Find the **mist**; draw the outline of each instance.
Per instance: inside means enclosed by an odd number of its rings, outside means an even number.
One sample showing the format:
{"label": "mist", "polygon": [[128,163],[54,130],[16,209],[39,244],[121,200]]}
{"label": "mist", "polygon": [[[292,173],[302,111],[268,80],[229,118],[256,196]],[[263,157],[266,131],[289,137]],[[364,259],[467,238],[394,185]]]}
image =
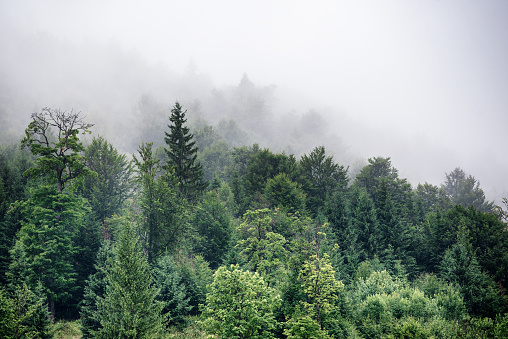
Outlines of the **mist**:
{"label": "mist", "polygon": [[506,38],[508,5],[505,1],[385,1],[323,1],[312,4],[301,1],[260,1],[249,3],[230,1],[143,1],[52,1],[0,1],[0,138],[9,141],[17,141],[29,122],[31,113],[49,107],[82,111],[94,125],[93,132],[104,136],[123,152],[135,152],[138,144],[144,141],[162,142],[162,133],[147,141],[143,130],[164,129],[172,106],[177,99],[188,111],[189,123],[196,129],[206,123],[216,128],[233,120],[246,135],[236,143],[257,143],[272,150],[300,155],[322,144],[340,164],[359,167],[371,156],[391,157],[394,167],[414,185],[427,182],[439,185],[456,166],[477,178],[491,201],[508,196],[508,160],[504,152],[508,144],[508,95],[508,42]]}

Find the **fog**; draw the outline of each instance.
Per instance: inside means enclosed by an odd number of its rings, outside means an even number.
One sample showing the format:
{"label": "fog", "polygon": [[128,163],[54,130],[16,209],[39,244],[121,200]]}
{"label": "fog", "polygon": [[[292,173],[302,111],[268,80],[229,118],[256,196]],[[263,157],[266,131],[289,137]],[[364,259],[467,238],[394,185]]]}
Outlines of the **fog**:
{"label": "fog", "polygon": [[[222,119],[234,118],[249,135],[245,142],[257,142],[271,149],[302,154],[323,143],[341,164],[358,166],[373,156],[391,157],[395,167],[414,184],[426,182],[441,184],[446,174],[458,166],[477,178],[491,200],[508,196],[508,158],[506,154],[508,143],[508,38],[508,1],[314,1],[138,1],[0,0],[0,119],[2,137],[14,140],[28,124],[31,113],[45,107],[81,110],[94,125],[94,134],[104,134],[121,151],[132,152],[137,141],[136,128],[140,126],[140,114],[163,126],[175,100],[181,101],[196,125],[202,118],[215,126]],[[249,105],[257,105],[262,115],[249,116]],[[260,101],[247,103],[242,90]]]}

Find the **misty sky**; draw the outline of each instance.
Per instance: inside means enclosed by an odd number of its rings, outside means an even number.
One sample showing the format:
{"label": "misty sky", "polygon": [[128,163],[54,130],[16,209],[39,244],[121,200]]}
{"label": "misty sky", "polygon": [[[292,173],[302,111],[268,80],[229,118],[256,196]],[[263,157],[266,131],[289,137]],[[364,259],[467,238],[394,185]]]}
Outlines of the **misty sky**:
{"label": "misty sky", "polygon": [[[479,178],[484,188],[496,195],[508,196],[508,157],[506,153],[508,146],[508,1],[500,0],[340,1],[210,1],[102,0],[74,1],[70,0],[18,1],[0,0],[0,29],[4,35],[11,29],[29,34],[46,34],[78,44],[88,41],[119,44],[124,49],[133,51],[153,64],[161,64],[176,72],[184,72],[191,62],[218,87],[237,84],[245,72],[255,84],[265,85],[274,84],[279,88],[306,98],[317,107],[331,107],[355,123],[365,125],[366,129],[346,135],[343,140],[365,157],[391,156],[395,165],[406,166],[400,170],[418,181],[444,181],[444,173],[458,166]],[[417,162],[422,171],[408,165],[409,160],[424,157]],[[0,49],[9,48],[7,39],[3,39]]]}

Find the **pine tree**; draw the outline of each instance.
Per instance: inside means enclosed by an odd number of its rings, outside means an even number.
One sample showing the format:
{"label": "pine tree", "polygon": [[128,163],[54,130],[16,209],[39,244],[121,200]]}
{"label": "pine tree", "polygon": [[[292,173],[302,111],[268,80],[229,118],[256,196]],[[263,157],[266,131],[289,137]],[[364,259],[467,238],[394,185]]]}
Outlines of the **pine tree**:
{"label": "pine tree", "polygon": [[207,185],[203,180],[203,173],[202,166],[196,160],[198,150],[193,140],[193,136],[190,132],[189,128],[185,125],[186,121],[185,116],[186,111],[182,111],[181,105],[177,102],[171,111],[169,133],[165,132],[166,137],[164,139],[168,146],[165,150],[167,157],[167,163],[165,169],[170,172],[173,171],[179,182],[180,192],[191,201],[194,200],[203,192]]}
{"label": "pine tree", "polygon": [[110,268],[107,272],[107,283],[104,297],[99,299],[97,303],[97,312],[101,327],[96,331],[91,331],[94,336],[100,338],[156,338],[164,329],[164,318],[161,314],[163,305],[155,300],[159,291],[154,285],[148,262],[130,225],[126,223],[121,231],[114,250],[114,259]]}

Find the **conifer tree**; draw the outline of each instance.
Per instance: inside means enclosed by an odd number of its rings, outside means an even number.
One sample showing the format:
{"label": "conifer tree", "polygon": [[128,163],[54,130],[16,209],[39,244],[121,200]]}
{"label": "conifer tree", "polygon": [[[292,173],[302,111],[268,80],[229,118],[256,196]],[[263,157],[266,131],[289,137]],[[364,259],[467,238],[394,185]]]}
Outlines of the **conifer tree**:
{"label": "conifer tree", "polygon": [[80,304],[80,311],[82,327],[82,338],[92,338],[92,331],[97,331],[101,326],[99,316],[97,310],[97,304],[100,299],[104,297],[107,283],[107,273],[111,266],[111,260],[113,255],[112,246],[110,241],[105,241],[102,245],[97,254],[96,262],[94,266],[96,271],[90,276],[84,289],[84,294],[83,299]]}
{"label": "conifer tree", "polygon": [[135,156],[133,156],[137,174],[135,180],[139,185],[140,190],[139,199],[142,220],[141,224],[144,231],[149,263],[154,263],[156,259],[166,251],[173,252],[182,236],[186,231],[187,222],[185,213],[186,201],[184,198],[178,196],[176,177],[168,172],[159,177],[159,159],[156,159],[152,151],[152,143],[142,144],[139,147],[138,151],[139,159]]}
{"label": "conifer tree", "polygon": [[110,268],[107,272],[107,283],[104,297],[99,299],[97,303],[97,312],[100,323],[100,329],[91,331],[94,336],[100,338],[154,338],[161,334],[164,328],[163,323],[164,318],[161,313],[163,305],[155,300],[159,291],[154,285],[147,259],[143,253],[136,236],[130,224],[125,224],[122,229],[114,249],[114,259]]}
{"label": "conifer tree", "polygon": [[32,190],[32,197],[23,204],[23,217],[22,226],[17,236],[17,240],[11,251],[11,257],[12,261],[9,268],[8,276],[12,284],[19,285],[26,282],[31,289],[40,281],[47,296],[52,316],[55,316],[56,308],[67,302],[78,289],[77,275],[74,266],[74,256],[78,250],[75,241],[77,230],[81,225],[86,210],[83,199],[67,194],[57,194],[55,187],[43,186],[37,189]]}
{"label": "conifer tree", "polygon": [[190,200],[194,200],[206,189],[206,184],[203,180],[203,173],[202,166],[196,161],[198,148],[195,146],[195,142],[189,128],[185,126],[186,120],[185,115],[186,111],[182,111],[182,107],[177,101],[171,111],[169,130],[170,129],[169,133],[165,132],[166,137],[164,139],[168,146],[165,150],[167,157],[166,171],[173,171],[175,175],[178,179],[180,192]]}

